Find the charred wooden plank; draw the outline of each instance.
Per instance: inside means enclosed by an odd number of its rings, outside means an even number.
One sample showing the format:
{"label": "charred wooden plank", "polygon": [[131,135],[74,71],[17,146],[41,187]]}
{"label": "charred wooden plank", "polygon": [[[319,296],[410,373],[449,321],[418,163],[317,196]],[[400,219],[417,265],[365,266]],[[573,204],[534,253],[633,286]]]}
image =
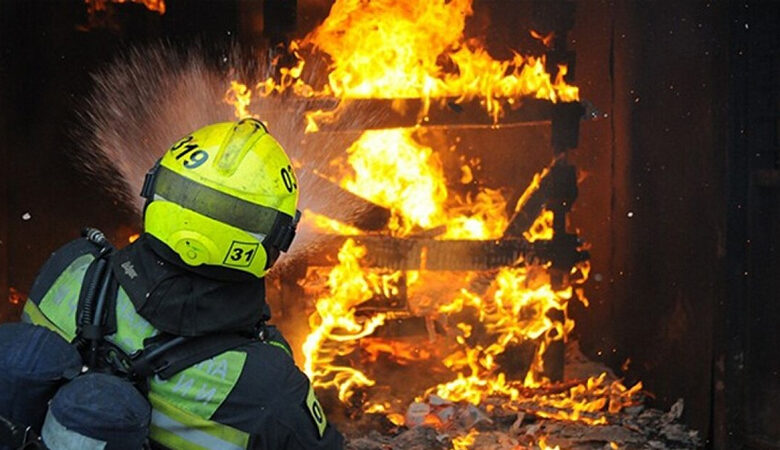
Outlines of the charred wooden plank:
{"label": "charred wooden plank", "polygon": [[317,195],[324,198],[337,199],[343,205],[349,205],[349,208],[334,205],[330,203],[320,203],[314,202],[305,206],[312,211],[365,231],[374,231],[384,229],[391,217],[391,211],[388,209],[356,195],[348,191],[329,179],[315,172],[303,168],[298,170],[300,179],[307,179],[309,185],[316,186]]}
{"label": "charred wooden plank", "polygon": [[[475,240],[437,240],[429,238],[399,238],[375,235],[353,236],[344,236],[328,235],[318,240],[324,243],[316,252],[308,254],[307,263],[312,266],[333,266],[332,255],[336,254],[346,238],[352,238],[360,245],[367,247],[367,254],[361,262],[362,267],[385,268],[395,270],[486,270],[515,265],[523,261],[550,262],[555,254],[560,252],[559,247],[551,245],[553,241],[538,241],[531,244],[523,238],[517,238],[485,241]],[[577,250],[576,241],[572,241],[572,258],[578,261],[587,258],[587,253]]]}
{"label": "charred wooden plank", "polygon": [[[553,103],[547,100],[530,98],[518,100],[512,104],[502,100],[503,113],[497,121],[487,112],[480,99],[459,102],[456,97],[432,99],[427,113],[424,118],[421,113],[425,110],[425,101],[419,98],[377,99],[338,99],[327,97],[302,98],[284,94],[280,96],[270,97],[265,103],[256,106],[260,112],[268,113],[274,110],[276,115],[286,109],[297,111],[320,111],[333,114],[332,120],[321,119],[317,120],[320,132],[335,132],[362,131],[368,129],[379,129],[420,126],[473,127],[492,127],[506,125],[524,125],[549,124],[555,120],[555,128],[560,136],[552,140],[560,147],[571,148],[576,145],[576,136],[571,135],[578,132],[578,123],[584,110],[579,102]],[[368,120],[353,121],[353,117],[360,117]],[[283,97],[286,107],[279,102]]]}

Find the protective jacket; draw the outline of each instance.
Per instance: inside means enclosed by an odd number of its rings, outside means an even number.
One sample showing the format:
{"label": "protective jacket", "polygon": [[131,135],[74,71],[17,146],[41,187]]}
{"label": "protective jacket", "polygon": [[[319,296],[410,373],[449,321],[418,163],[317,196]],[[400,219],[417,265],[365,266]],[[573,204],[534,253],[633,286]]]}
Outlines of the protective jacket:
{"label": "protective jacket", "polygon": [[[252,341],[192,366],[165,380],[155,377],[150,380],[148,398],[153,408],[150,437],[155,447],[175,449],[334,449],[343,447],[343,438],[327,420],[307,378],[294,364],[289,346],[275,329],[269,328],[270,336],[264,340]],[[264,280],[225,269],[219,270],[188,267],[164,245],[151,236],[143,235],[140,239],[109,256],[109,265],[114,276],[109,306],[116,311],[115,320],[108,323],[106,339],[130,354],[144,347],[144,340],[163,333],[181,336],[200,336],[211,333],[241,331],[255,327],[269,317],[264,295]],[[100,249],[86,239],[77,239],[55,252],[42,268],[33,286],[24,309],[23,320],[48,327],[70,341],[76,337],[78,304],[84,295],[82,287],[88,278]]]}

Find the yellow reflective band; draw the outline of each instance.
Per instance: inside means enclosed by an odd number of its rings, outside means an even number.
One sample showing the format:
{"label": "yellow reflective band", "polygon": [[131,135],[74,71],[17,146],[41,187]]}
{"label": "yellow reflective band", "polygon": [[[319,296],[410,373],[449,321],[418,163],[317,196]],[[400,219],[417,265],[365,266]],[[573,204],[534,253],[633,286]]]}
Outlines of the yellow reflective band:
{"label": "yellow reflective band", "polygon": [[306,400],[306,405],[315,424],[318,430],[319,436],[321,439],[324,434],[327,424],[327,419],[310,383],[310,384]]}
{"label": "yellow reflective band", "polygon": [[32,300],[28,299],[23,309],[23,321],[37,325],[43,326],[57,333],[67,341],[71,341],[74,336],[69,336],[46,317]]}
{"label": "yellow reflective band", "polygon": [[93,254],[85,254],[75,259],[68,267],[64,269],[40,301],[38,305],[41,312],[51,321],[56,324],[67,335],[66,340],[70,341],[76,336],[76,313],[80,291],[87,271],[94,258]]}
{"label": "yellow reflective band", "polygon": [[153,408],[150,438],[155,441],[168,447],[180,450],[238,450],[247,448],[249,441],[249,434],[228,426],[207,420],[182,410],[168,403],[160,396],[152,392],[148,395]]}
{"label": "yellow reflective band", "polygon": [[283,343],[276,341],[275,341],[268,340],[263,342],[280,348],[291,357],[292,357],[292,355],[290,351]]}

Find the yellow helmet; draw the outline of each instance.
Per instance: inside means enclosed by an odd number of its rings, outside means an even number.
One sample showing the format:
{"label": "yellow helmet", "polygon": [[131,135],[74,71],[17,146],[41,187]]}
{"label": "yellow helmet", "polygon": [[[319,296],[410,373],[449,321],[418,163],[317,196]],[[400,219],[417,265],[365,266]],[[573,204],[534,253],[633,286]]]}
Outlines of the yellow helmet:
{"label": "yellow helmet", "polygon": [[147,174],[141,195],[147,199],[144,211],[145,231],[163,242],[191,266],[206,264],[244,271],[259,277],[264,276],[282,252],[287,251],[294,237],[300,214],[297,210],[298,188],[291,162],[279,143],[270,135],[262,123],[254,119],[244,119],[234,123],[217,123],[200,129],[176,142]]}

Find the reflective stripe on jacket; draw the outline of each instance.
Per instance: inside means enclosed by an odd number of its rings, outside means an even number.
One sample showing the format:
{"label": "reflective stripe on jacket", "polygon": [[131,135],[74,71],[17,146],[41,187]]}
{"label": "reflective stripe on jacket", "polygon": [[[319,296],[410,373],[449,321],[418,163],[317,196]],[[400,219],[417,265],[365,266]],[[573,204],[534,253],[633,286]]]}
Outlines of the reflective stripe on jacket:
{"label": "reflective stripe on jacket", "polygon": [[[295,366],[283,344],[254,342],[234,350],[228,351],[186,369],[167,380],[151,378],[149,400],[153,407],[151,437],[154,442],[173,449],[318,448],[341,448],[341,436],[325,422],[319,423],[311,417],[307,403],[313,395],[307,379]],[[83,238],[68,244],[53,254],[41,270],[24,309],[23,320],[48,327],[71,342],[76,336],[76,311],[82,286],[89,267],[97,253],[97,248]],[[116,311],[116,332],[105,337],[129,354],[143,347],[143,340],[159,332],[137,312],[121,285],[117,292]]]}

